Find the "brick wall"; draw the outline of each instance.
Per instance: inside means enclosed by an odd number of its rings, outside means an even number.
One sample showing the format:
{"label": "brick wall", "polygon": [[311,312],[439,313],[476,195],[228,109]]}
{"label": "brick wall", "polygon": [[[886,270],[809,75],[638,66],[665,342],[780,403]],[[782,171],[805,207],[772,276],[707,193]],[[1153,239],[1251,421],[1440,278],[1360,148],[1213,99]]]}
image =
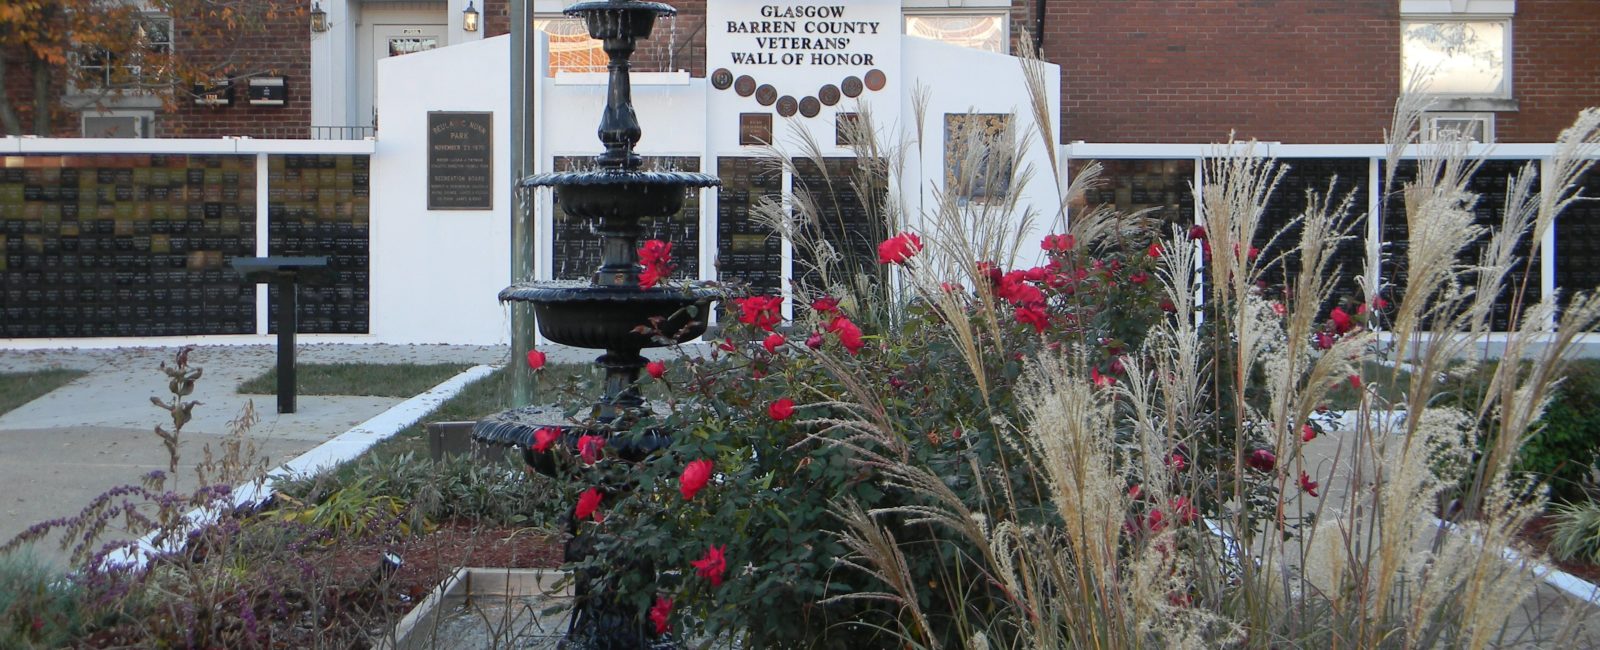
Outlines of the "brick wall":
{"label": "brick wall", "polygon": [[509,33],[510,23],[509,4],[508,0],[483,0],[481,6],[484,37],[491,38]]}
{"label": "brick wall", "polygon": [[1399,3],[1391,0],[1048,0],[1043,50],[1045,58],[1062,66],[1063,141],[1208,143],[1225,140],[1233,130],[1238,137],[1301,143],[1376,142],[1387,124],[1399,86]]}
{"label": "brick wall", "polygon": [[[12,103],[13,108],[25,133],[31,133],[34,115],[33,90],[34,79],[31,63],[25,60],[25,53],[19,48],[9,48],[3,61],[6,66],[3,92]],[[78,135],[77,120],[56,105],[52,124],[56,137],[74,137]],[[59,74],[53,81],[52,96],[60,96],[64,87]],[[4,135],[4,129],[0,127],[0,135]]]}
{"label": "brick wall", "polygon": [[[209,65],[229,65],[233,70],[235,97],[232,105],[212,108],[196,105],[190,97],[179,101],[172,111],[157,115],[156,135],[162,137],[209,138],[227,136],[247,136],[255,138],[309,138],[311,114],[310,71],[310,32],[308,18],[299,9],[303,3],[296,0],[270,0],[280,6],[280,16],[265,23],[261,28],[229,38],[224,46],[205,51],[193,52],[193,56]],[[287,100],[284,106],[251,106],[248,102],[248,78],[253,76],[282,76],[286,78]],[[195,25],[185,25],[182,16],[175,16],[176,46],[181,53],[185,41],[190,39]]]}
{"label": "brick wall", "polygon": [[1512,93],[1520,104],[1517,111],[1497,114],[1496,139],[1501,142],[1552,142],[1583,108],[1600,105],[1600,3],[1593,0],[1524,0],[1517,3],[1517,12],[1512,21],[1513,62],[1512,67]]}

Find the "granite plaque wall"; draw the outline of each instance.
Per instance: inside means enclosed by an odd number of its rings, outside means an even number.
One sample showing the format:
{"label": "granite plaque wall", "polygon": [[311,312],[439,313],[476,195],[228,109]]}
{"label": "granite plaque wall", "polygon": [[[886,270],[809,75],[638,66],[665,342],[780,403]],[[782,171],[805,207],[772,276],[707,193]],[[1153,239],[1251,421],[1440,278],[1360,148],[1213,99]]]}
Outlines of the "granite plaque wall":
{"label": "granite plaque wall", "polygon": [[[554,279],[589,280],[601,263],[600,239],[596,229],[598,224],[589,223],[568,214],[562,209],[559,191],[554,193],[552,265]],[[688,194],[681,212],[669,218],[642,221],[644,232],[641,240],[659,239],[672,243],[672,262],[676,268],[672,279],[698,279],[700,203],[700,191],[687,189]],[[699,172],[699,159],[695,157],[647,157],[642,168],[648,170]],[[570,171],[593,167],[593,157],[555,157],[554,164],[556,171]]]}
{"label": "granite plaque wall", "polygon": [[754,218],[755,207],[763,201],[777,201],[781,198],[782,182],[781,175],[760,159],[752,157],[725,157],[718,159],[717,174],[722,183],[718,191],[717,226],[717,267],[719,280],[745,282],[757,293],[768,294],[780,293],[782,286],[782,242],[778,234]]}
{"label": "granite plaque wall", "polygon": [[256,180],[254,156],[111,154],[75,156],[33,155],[0,157],[0,338],[173,336],[254,333],[255,327],[254,287],[243,282],[227,265],[232,258],[255,256]]}
{"label": "granite plaque wall", "polygon": [[877,190],[875,196],[862,197],[856,187],[884,188],[882,180],[861,182],[864,178],[858,178],[858,160],[853,157],[824,158],[822,167],[809,158],[795,159],[792,193],[807,193],[813,198],[814,214],[802,214],[809,237],[827,242],[836,256],[833,260],[818,260],[814,253],[803,246],[795,246],[793,276],[801,283],[821,290],[822,275],[817,271],[819,263],[829,265],[828,277],[836,283],[860,275],[879,275],[884,269],[877,263],[876,246],[891,234],[887,232],[882,211],[886,190]]}
{"label": "granite plaque wall", "polygon": [[[328,256],[332,281],[298,288],[299,333],[369,333],[370,280],[369,273],[370,176],[368,155],[301,155],[270,155],[269,160],[268,254],[276,256]],[[269,287],[269,332],[276,332],[277,288]]]}

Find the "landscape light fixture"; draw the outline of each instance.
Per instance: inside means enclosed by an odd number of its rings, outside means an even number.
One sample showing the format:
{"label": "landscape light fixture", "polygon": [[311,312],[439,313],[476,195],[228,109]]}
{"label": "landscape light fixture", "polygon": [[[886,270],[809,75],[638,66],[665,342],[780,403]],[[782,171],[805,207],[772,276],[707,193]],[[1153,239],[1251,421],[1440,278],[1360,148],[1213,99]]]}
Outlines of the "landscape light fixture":
{"label": "landscape light fixture", "polygon": [[313,32],[322,33],[328,30],[327,14],[320,6],[320,1],[316,1],[310,13],[310,27]]}
{"label": "landscape light fixture", "polygon": [[463,30],[467,32],[477,32],[479,28],[479,22],[480,14],[475,8],[473,0],[469,0],[469,5],[463,10]]}

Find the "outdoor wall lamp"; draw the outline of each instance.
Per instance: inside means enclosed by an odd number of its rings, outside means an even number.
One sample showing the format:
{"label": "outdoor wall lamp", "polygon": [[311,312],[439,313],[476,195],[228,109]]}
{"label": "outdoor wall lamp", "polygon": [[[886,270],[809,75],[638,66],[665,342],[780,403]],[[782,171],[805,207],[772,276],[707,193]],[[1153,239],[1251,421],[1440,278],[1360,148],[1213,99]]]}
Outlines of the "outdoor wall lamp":
{"label": "outdoor wall lamp", "polygon": [[475,8],[473,0],[469,0],[469,4],[463,12],[463,30],[467,32],[477,32],[479,28],[479,22],[480,14]]}
{"label": "outdoor wall lamp", "polygon": [[313,32],[322,33],[328,30],[327,14],[320,6],[320,2],[316,1],[310,13],[310,27]]}

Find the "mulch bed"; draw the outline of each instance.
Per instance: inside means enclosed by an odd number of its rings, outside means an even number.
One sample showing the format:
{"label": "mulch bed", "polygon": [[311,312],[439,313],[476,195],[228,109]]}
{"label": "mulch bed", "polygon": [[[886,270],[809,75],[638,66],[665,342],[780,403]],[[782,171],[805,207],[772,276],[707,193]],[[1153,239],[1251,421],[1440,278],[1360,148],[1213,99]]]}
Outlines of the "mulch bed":
{"label": "mulch bed", "polygon": [[1554,522],[1550,516],[1541,515],[1530,520],[1525,526],[1520,538],[1545,554],[1548,563],[1562,570],[1592,583],[1600,584],[1600,565],[1576,561],[1559,561],[1550,556],[1548,549],[1554,532],[1550,529]]}

